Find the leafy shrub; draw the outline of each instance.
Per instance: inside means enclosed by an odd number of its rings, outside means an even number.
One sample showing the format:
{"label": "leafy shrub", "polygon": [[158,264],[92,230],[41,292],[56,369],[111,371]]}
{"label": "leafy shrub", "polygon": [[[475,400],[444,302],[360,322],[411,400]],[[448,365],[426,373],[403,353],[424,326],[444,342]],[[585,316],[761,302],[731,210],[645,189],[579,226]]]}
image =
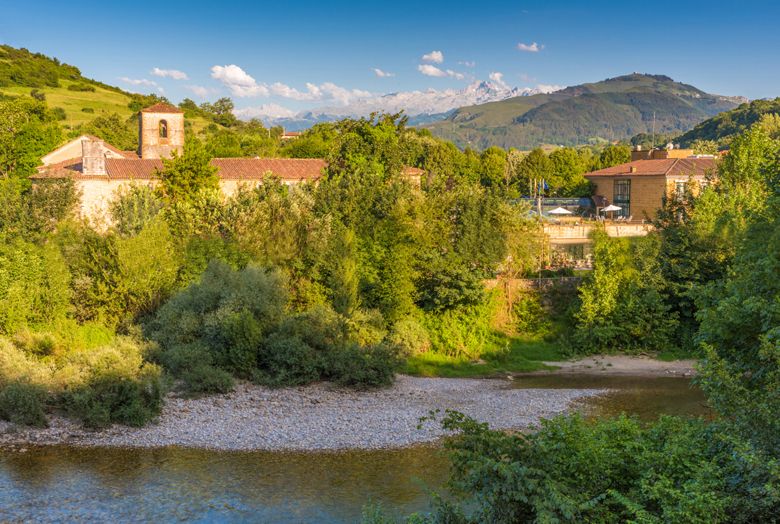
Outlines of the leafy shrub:
{"label": "leafy shrub", "polygon": [[431,351],[453,357],[475,359],[492,347],[494,339],[493,317],[498,304],[496,295],[491,295],[483,302],[475,306],[452,309],[438,314],[428,313],[424,316],[423,324],[429,334],[431,343]]}
{"label": "leafy shrub", "polygon": [[71,91],[82,92],[94,92],[97,90],[94,86],[82,83],[73,83],[68,85],[67,89]]}
{"label": "leafy shrub", "polygon": [[0,338],[0,387],[7,389],[14,384],[21,383],[41,394],[40,408],[47,404],[65,409],[90,427],[103,427],[115,422],[140,426],[158,414],[162,403],[162,387],[159,367],[144,362],[141,346],[129,338],[116,337],[105,329],[94,326],[79,326],[71,322],[63,322],[53,326],[53,331],[33,332],[21,332],[12,339]]}
{"label": "leafy shrub", "polygon": [[90,114],[95,112],[94,108],[88,107],[83,107],[81,110],[81,112],[86,113],[90,113]]}
{"label": "leafy shrub", "polygon": [[136,376],[131,377],[120,374],[101,374],[96,376],[83,387],[67,394],[66,405],[72,414],[83,420],[85,426],[92,428],[104,428],[116,422],[132,426],[142,426],[158,415],[162,406],[162,391],[159,369],[152,365],[146,364]]}
{"label": "leafy shrub", "polygon": [[160,213],[163,207],[163,203],[152,187],[145,185],[132,185],[128,187],[123,186],[117,192],[109,205],[109,210],[114,226],[121,235],[127,236],[137,234]]}
{"label": "leafy shrub", "polygon": [[[448,443],[453,466],[451,484],[454,492],[466,495],[459,506],[467,508],[455,522],[469,523],[560,522],[769,522],[774,520],[771,508],[778,504],[776,463],[762,464],[752,460],[753,470],[748,473],[740,465],[748,456],[740,443],[722,434],[719,427],[702,421],[665,417],[649,427],[644,427],[636,420],[624,417],[588,422],[576,416],[543,421],[541,429],[528,435],[495,431],[460,414],[450,412],[444,420],[444,427],[461,433]],[[445,514],[453,515],[452,508],[445,508],[425,522],[441,522]]]}
{"label": "leafy shrub", "polygon": [[258,356],[264,337],[277,326],[283,317],[286,300],[286,292],[280,274],[250,266],[238,272],[220,261],[213,261],[202,276],[200,282],[193,284],[169,300],[146,326],[149,336],[161,345],[159,360],[174,373],[189,372],[189,385],[198,373],[204,376],[204,370],[196,370],[189,359],[197,354],[199,360],[238,377],[251,378],[258,365]]}
{"label": "leafy shrub", "polygon": [[51,114],[54,119],[60,121],[68,119],[65,111],[64,108],[60,107],[53,107],[50,109],[51,113]]}
{"label": "leafy shrub", "polygon": [[8,385],[0,391],[0,418],[4,419],[16,424],[44,427],[48,425],[44,408],[47,395],[45,389],[40,386],[23,382],[15,382]]}
{"label": "leafy shrub", "polygon": [[330,373],[331,377],[340,385],[361,389],[390,385],[393,381],[395,372],[399,363],[395,350],[383,343],[372,347],[361,347],[357,345],[350,345],[333,354]]}
{"label": "leafy shrub", "polygon": [[283,335],[275,334],[267,338],[263,345],[260,364],[261,369],[255,377],[257,381],[276,387],[302,385],[318,380],[322,374],[322,364],[319,357],[313,348],[297,337],[287,337]]}
{"label": "leafy shrub", "polygon": [[396,347],[400,357],[408,357],[420,354],[428,351],[431,346],[430,338],[426,329],[416,320],[412,318],[404,318],[395,323],[389,333],[386,339],[389,344]]}
{"label": "leafy shrub", "polygon": [[207,364],[201,364],[182,373],[181,377],[184,383],[186,390],[192,393],[203,393],[205,394],[226,393],[233,390],[234,384],[233,378],[230,374],[223,370]]}
{"label": "leafy shrub", "polygon": [[657,239],[653,237],[634,239],[609,238],[605,232],[599,230],[594,236],[594,269],[579,288],[580,302],[575,314],[576,330],[572,338],[575,350],[582,353],[661,351],[674,346],[673,336],[678,323],[676,316],[665,302],[661,292],[660,272],[657,267]]}
{"label": "leafy shrub", "polygon": [[0,245],[0,333],[12,333],[28,324],[48,322],[64,317],[67,310],[70,297],[69,283],[70,275],[59,251],[53,246],[40,247],[20,240]]}

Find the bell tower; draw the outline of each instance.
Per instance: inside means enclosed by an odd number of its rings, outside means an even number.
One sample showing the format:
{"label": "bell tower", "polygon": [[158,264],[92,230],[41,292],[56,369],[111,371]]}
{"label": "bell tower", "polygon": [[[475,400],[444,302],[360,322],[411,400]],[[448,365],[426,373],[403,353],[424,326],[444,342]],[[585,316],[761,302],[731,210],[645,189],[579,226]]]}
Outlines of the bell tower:
{"label": "bell tower", "polygon": [[144,159],[170,158],[175,150],[180,156],[183,150],[184,142],[184,115],[183,111],[172,105],[165,103],[159,103],[141,110],[139,117],[139,156]]}

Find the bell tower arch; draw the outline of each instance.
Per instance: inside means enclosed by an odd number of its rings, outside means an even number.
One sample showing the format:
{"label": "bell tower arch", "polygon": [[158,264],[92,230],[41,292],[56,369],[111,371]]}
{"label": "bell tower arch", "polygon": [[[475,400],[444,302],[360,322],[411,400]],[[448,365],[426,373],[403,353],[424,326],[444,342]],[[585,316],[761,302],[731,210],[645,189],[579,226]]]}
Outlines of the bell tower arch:
{"label": "bell tower arch", "polygon": [[183,111],[172,105],[165,103],[159,103],[141,110],[139,117],[139,156],[144,159],[170,158],[173,152],[182,153],[184,144],[184,115]]}

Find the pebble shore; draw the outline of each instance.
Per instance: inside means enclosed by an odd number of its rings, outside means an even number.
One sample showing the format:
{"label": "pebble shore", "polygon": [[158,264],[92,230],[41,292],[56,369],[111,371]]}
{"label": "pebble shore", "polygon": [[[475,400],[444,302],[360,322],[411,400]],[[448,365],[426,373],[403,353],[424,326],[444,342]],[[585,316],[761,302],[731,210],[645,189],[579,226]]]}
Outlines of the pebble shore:
{"label": "pebble shore", "polygon": [[143,428],[117,426],[98,432],[85,430],[76,422],[60,417],[51,417],[49,429],[22,428],[0,421],[0,445],[12,446],[65,444],[69,445],[149,448],[171,446],[220,450],[240,450],[299,451],[394,448],[435,441],[445,435],[438,423],[428,422],[418,429],[420,419],[432,410],[455,409],[497,429],[523,429],[535,426],[540,420],[571,410],[576,401],[605,393],[604,389],[514,389],[509,381],[492,379],[451,379],[399,376],[392,387],[374,391],[352,391],[324,383],[295,388],[273,389],[242,383],[230,394],[192,399],[169,396],[159,420]]}

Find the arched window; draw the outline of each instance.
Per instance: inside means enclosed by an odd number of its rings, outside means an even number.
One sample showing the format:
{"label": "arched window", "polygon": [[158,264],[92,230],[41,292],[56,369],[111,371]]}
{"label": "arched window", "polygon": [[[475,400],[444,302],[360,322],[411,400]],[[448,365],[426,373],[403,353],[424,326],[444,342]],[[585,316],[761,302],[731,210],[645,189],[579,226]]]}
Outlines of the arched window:
{"label": "arched window", "polygon": [[161,120],[159,124],[159,134],[160,138],[168,138],[168,125],[166,120]]}

